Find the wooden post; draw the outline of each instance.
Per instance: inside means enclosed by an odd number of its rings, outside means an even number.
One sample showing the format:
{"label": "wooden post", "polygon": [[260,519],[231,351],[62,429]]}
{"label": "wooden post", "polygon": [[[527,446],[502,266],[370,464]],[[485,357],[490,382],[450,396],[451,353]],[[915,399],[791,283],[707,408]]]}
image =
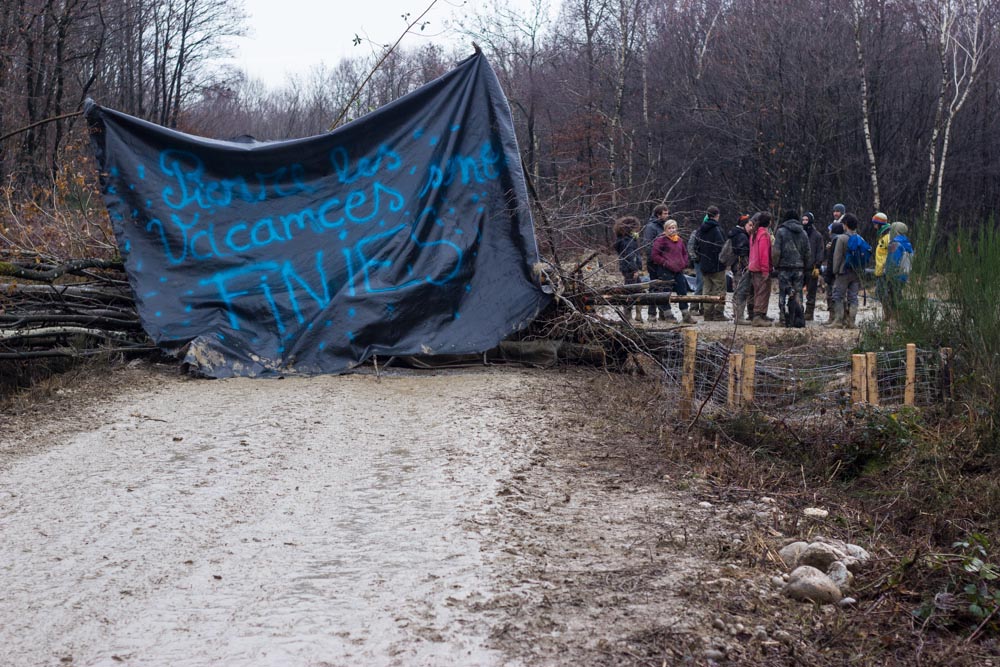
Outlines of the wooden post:
{"label": "wooden post", "polygon": [[953,386],[954,382],[953,373],[953,352],[951,347],[945,347],[940,349],[941,371],[940,369],[941,394],[944,401],[949,402],[954,399],[954,391]]}
{"label": "wooden post", "polygon": [[755,367],[756,359],[756,346],[751,344],[744,345],[742,372],[741,395],[741,401],[744,406],[748,406],[752,404],[754,400]]}
{"label": "wooden post", "polygon": [[742,373],[743,355],[738,353],[731,353],[729,357],[729,377],[727,397],[727,406],[731,409],[737,409],[741,401],[741,385]]}
{"label": "wooden post", "polygon": [[851,400],[852,404],[861,404],[865,403],[867,396],[866,356],[863,354],[852,354],[852,380],[851,384],[852,388]]}
{"label": "wooden post", "polygon": [[695,372],[697,345],[697,330],[692,328],[684,331],[684,349],[682,387],[682,395],[680,405],[680,415],[682,419],[690,419],[693,408],[695,388]]}
{"label": "wooden post", "polygon": [[906,370],[904,394],[904,405],[911,406],[915,405],[915,386],[916,364],[916,345],[911,343],[906,345]]}
{"label": "wooden post", "polygon": [[867,401],[871,406],[879,406],[879,400],[877,376],[877,353],[870,352],[866,354],[866,373]]}

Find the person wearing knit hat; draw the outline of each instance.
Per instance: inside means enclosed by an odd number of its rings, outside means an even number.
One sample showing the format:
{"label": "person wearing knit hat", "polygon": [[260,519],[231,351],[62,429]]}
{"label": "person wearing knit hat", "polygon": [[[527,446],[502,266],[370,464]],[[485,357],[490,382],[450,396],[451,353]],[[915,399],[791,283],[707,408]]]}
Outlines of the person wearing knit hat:
{"label": "person wearing knit hat", "polygon": [[832,234],[832,230],[833,224],[840,222],[842,223],[842,216],[846,213],[846,209],[845,205],[841,203],[838,203],[833,206],[832,213],[832,221],[828,227],[828,232]]}
{"label": "person wearing knit hat", "polygon": [[885,265],[888,252],[888,247],[891,239],[890,228],[887,215],[878,211],[872,218],[871,222],[877,231],[874,253],[875,265],[874,269],[876,297],[884,307],[888,298],[885,274]]}
{"label": "person wearing knit hat", "polygon": [[902,291],[908,280],[912,265],[914,250],[912,244],[906,235],[908,231],[907,224],[900,222],[892,222],[888,236],[891,237],[885,266],[886,290],[886,299],[883,303],[883,317],[887,320],[891,320],[895,315],[896,308]]}

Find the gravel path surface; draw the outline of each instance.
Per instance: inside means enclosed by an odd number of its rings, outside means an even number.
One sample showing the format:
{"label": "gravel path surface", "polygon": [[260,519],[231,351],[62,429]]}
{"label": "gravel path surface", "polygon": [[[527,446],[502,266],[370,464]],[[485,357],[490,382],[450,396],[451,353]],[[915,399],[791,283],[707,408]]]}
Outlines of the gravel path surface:
{"label": "gravel path surface", "polygon": [[[522,453],[503,405],[543,381],[540,374],[481,372],[408,377],[345,376],[274,380],[193,381],[163,376],[151,387],[125,392],[75,421],[63,415],[55,432],[46,423],[2,440],[0,478],[0,664],[163,665],[412,664],[498,664],[500,655],[485,647],[489,615],[468,613],[467,606],[489,594],[492,571],[483,559],[474,519],[489,504],[504,473]],[[523,420],[513,429],[531,429]]]}
{"label": "gravel path surface", "polygon": [[622,381],[601,373],[494,369],[259,380],[198,380],[179,375],[175,367],[140,364],[56,381],[0,418],[0,665],[260,666],[265,665],[552,665],[644,664],[700,655],[706,615],[690,594],[692,583],[718,574],[719,563],[708,556],[716,530],[688,492],[679,492],[657,443],[641,443],[608,427],[596,405]]}

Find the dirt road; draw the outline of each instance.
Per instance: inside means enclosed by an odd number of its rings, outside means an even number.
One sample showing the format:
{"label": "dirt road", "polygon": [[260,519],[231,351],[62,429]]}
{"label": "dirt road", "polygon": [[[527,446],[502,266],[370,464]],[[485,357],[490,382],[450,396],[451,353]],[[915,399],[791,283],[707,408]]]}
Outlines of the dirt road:
{"label": "dirt road", "polygon": [[657,457],[632,443],[608,442],[599,417],[581,400],[608,379],[597,373],[480,369],[439,373],[213,381],[185,378],[175,368],[142,366],[73,381],[0,422],[0,665],[477,665],[622,664],[628,657],[675,659],[702,648],[704,614],[684,596],[688,582],[713,574],[700,547],[688,542],[689,530],[699,531],[698,546],[710,541],[696,502],[663,474]]}

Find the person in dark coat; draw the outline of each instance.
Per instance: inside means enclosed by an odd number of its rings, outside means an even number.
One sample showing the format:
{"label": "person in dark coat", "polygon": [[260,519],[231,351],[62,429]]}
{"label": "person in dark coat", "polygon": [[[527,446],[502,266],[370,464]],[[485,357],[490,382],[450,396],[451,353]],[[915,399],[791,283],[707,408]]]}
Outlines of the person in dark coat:
{"label": "person in dark coat", "polygon": [[800,305],[806,268],[811,263],[811,250],[808,237],[796,212],[788,210],[784,216],[785,220],[781,224],[776,232],[773,254],[774,264],[778,271],[779,284],[778,305],[782,323],[786,326],[790,325],[788,314],[792,307],[791,300]]}
{"label": "person in dark coat", "polygon": [[[726,294],[726,268],[719,260],[720,252],[725,242],[724,236],[719,223],[719,210],[715,205],[708,207],[702,225],[698,228],[695,247],[704,281],[703,292],[705,296],[722,296],[724,301]],[[724,314],[724,304],[718,303],[710,303],[704,305],[704,321],[729,321]]]}
{"label": "person in dark coat", "polygon": [[845,229],[842,223],[838,221],[833,223],[830,227],[831,236],[825,247],[824,265],[823,278],[826,284],[827,304],[827,311],[833,313],[833,284],[836,276],[833,271],[833,254],[836,241],[839,236],[844,234]]}
{"label": "person in dark coat", "polygon": [[[638,275],[642,268],[642,260],[639,252],[638,235],[639,220],[632,216],[625,216],[615,221],[613,229],[616,238],[614,245],[619,261],[619,270],[626,285],[639,283]],[[635,308],[635,320],[642,323],[641,307],[636,303]],[[626,320],[630,318],[632,308],[629,306],[625,308],[624,316]]]}
{"label": "person in dark coat", "polygon": [[[733,305],[734,317],[740,324],[748,324],[753,319],[752,298],[752,280],[748,270],[750,247],[750,234],[753,228],[753,222],[749,215],[740,215],[738,222],[731,231],[729,235],[735,257],[733,264],[730,268],[733,273]],[[744,311],[746,307],[747,315],[744,319]]]}
{"label": "person in dark coat", "polygon": [[806,269],[805,283],[806,289],[806,299],[805,320],[814,320],[814,315],[816,299],[820,277],[821,268],[824,262],[825,242],[822,232],[816,228],[814,215],[810,212],[806,212],[802,218],[802,224],[808,236],[810,247],[810,262]]}
{"label": "person in dark coat", "polygon": [[[661,268],[652,259],[653,243],[663,232],[664,224],[670,217],[670,211],[668,206],[663,203],[654,207],[652,214],[640,233],[639,240],[639,252],[646,265],[646,268],[650,281],[663,279]],[[648,308],[648,316],[650,321],[655,321],[658,312],[661,320],[666,320],[670,315],[669,310],[663,307],[658,308],[654,305],[650,304]],[[656,291],[656,288],[651,288],[651,291]]]}

